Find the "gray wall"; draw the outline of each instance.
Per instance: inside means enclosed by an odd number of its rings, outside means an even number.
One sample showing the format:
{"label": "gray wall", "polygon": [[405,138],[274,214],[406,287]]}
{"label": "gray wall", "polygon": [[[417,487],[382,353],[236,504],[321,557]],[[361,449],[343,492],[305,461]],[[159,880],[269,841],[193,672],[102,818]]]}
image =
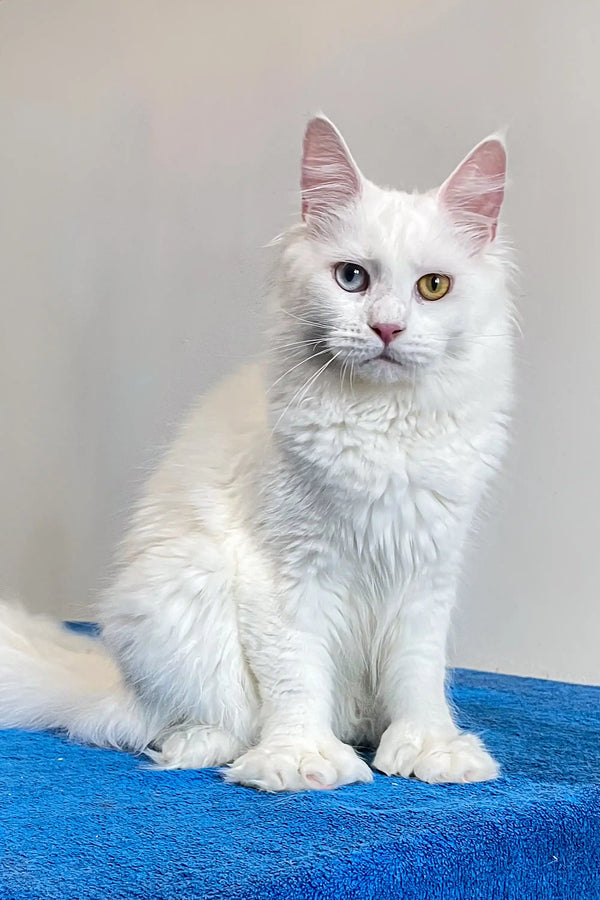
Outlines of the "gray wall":
{"label": "gray wall", "polygon": [[3,585],[35,609],[85,618],[87,603],[106,581],[111,551],[139,485],[194,395],[257,349],[260,324],[260,285],[269,257],[263,245],[296,215],[299,144],[306,116],[322,108],[341,126],[366,174],[383,184],[429,187],[441,181],[470,146],[498,126],[509,126],[512,184],[506,210],[521,263],[520,399],[513,450],[490,514],[483,518],[469,566],[453,641],[454,659],[464,665],[583,681],[599,681],[599,436],[597,338],[599,330],[598,267],[600,193],[598,183],[600,18],[597,3],[554,0],[363,1],[305,0],[301,3],[126,0],[14,0],[0,4],[0,282],[2,290],[0,524],[0,571]]}

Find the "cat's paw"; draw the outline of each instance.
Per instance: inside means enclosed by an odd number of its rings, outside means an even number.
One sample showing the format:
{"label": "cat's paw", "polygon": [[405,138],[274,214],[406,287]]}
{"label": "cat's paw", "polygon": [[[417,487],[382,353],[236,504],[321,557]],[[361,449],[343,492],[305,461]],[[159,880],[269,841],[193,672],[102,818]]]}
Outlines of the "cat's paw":
{"label": "cat's paw", "polygon": [[387,775],[414,776],[422,781],[430,783],[465,783],[492,780],[499,776],[499,766],[486,750],[479,738],[472,734],[456,732],[445,733],[421,733],[398,722],[392,724],[383,735],[373,763],[374,767]]}
{"label": "cat's paw", "polygon": [[193,769],[225,765],[236,757],[243,748],[241,742],[220,727],[201,724],[191,724],[168,731],[157,743],[157,747],[145,749],[145,753],[160,769]]}
{"label": "cat's paw", "polygon": [[368,766],[355,753],[351,748],[332,737],[324,740],[308,740],[292,741],[288,744],[266,742],[246,752],[224,771],[225,781],[238,783],[269,792],[320,790],[330,790],[349,783],[371,781],[373,776]]}

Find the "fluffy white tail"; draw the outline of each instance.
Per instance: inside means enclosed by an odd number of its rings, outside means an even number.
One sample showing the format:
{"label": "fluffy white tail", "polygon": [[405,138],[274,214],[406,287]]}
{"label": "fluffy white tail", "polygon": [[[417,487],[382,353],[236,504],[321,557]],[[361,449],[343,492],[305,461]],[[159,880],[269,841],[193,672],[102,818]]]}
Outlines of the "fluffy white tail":
{"label": "fluffy white tail", "polygon": [[0,727],[38,730],[57,729],[65,731],[74,739],[93,744],[141,751],[156,735],[156,727],[131,690],[124,684],[118,668],[98,639],[74,633],[42,616],[33,616],[18,607],[0,603]]}

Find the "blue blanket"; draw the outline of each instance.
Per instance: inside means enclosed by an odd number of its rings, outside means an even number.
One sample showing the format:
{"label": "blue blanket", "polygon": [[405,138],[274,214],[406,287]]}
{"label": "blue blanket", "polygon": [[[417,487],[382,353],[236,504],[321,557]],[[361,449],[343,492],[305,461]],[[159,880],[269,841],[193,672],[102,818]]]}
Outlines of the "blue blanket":
{"label": "blue blanket", "polygon": [[463,723],[479,731],[503,765],[503,777],[494,784],[430,786],[411,780],[376,775],[374,784],[350,786],[329,794],[267,795],[223,783],[216,771],[155,772],[130,755],[73,745],[59,735],[0,732],[0,812],[3,854],[0,882],[1,900],[180,900],[230,898],[253,900],[350,900],[384,898],[419,900],[592,900],[600,896],[600,689],[461,670],[455,672],[451,689]]}

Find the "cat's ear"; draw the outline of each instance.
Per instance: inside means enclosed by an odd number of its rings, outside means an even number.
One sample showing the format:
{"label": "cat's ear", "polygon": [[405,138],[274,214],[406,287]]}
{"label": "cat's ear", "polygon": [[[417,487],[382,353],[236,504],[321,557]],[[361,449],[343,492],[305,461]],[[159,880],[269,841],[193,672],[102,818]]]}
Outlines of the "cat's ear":
{"label": "cat's ear", "polygon": [[461,229],[469,238],[476,253],[495,238],[499,215],[503,199],[506,179],[506,151],[504,141],[498,136],[494,135],[481,142],[469,153],[439,189],[438,198]]}
{"label": "cat's ear", "polygon": [[308,123],[304,138],[301,176],[302,216],[308,225],[323,223],[335,216],[341,208],[350,204],[360,196],[362,183],[362,176],[351,155],[343,138],[333,124],[325,116],[317,116]]}

